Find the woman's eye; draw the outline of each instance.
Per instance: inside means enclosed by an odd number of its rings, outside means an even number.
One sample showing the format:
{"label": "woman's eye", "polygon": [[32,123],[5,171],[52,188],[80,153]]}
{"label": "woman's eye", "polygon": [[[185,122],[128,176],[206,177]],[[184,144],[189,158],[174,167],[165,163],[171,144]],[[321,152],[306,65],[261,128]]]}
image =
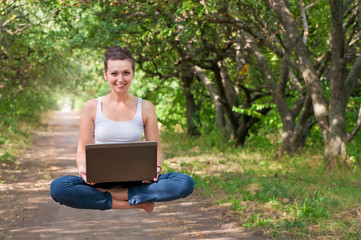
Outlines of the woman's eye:
{"label": "woman's eye", "polygon": [[110,75],[114,76],[117,76],[117,73],[113,73]]}
{"label": "woman's eye", "polygon": [[129,72],[124,72],[125,75],[129,75],[131,73]]}

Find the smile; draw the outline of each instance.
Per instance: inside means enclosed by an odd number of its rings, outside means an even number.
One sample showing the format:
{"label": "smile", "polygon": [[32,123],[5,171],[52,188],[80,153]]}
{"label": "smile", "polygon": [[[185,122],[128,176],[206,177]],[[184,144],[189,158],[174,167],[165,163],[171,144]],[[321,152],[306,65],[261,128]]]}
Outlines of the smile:
{"label": "smile", "polygon": [[116,86],[123,87],[127,84],[125,83],[123,84],[115,83]]}

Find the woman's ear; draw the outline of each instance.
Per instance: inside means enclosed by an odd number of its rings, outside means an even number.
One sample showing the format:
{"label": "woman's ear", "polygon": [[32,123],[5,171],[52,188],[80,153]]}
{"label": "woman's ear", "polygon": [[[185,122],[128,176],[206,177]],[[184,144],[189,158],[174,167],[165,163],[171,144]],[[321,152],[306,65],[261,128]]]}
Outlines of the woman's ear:
{"label": "woman's ear", "polygon": [[106,71],[104,70],[103,69],[103,74],[105,79],[108,80]]}

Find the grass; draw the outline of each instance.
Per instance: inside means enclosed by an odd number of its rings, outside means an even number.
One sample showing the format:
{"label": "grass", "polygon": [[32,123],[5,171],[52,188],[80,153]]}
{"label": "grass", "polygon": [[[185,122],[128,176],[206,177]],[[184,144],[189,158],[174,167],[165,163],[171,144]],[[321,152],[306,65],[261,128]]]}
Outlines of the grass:
{"label": "grass", "polygon": [[[42,127],[41,122],[35,121],[29,122],[23,121],[19,121],[14,124],[9,126],[4,124],[0,121],[0,184],[6,183],[6,179],[3,175],[3,169],[9,169],[18,170],[19,164],[19,160],[21,153],[25,148],[31,144],[31,138],[35,129]],[[49,113],[42,113],[41,118],[45,120],[49,118]]]}
{"label": "grass", "polygon": [[11,133],[4,131],[2,131],[2,135],[0,132],[0,164],[4,164],[8,165],[14,163],[18,154],[23,148],[29,144],[29,138],[30,130],[33,129],[29,127],[25,128],[27,129],[23,128],[20,129],[15,132],[11,132]]}
{"label": "grass", "polygon": [[322,151],[322,146],[314,147],[317,151],[306,150],[302,156],[284,156],[278,160],[273,159],[273,149],[272,144],[265,144],[264,138],[262,144],[257,145],[256,141],[243,148],[236,148],[227,143],[216,142],[213,135],[210,139],[196,138],[190,138],[181,133],[162,133],[162,144],[165,160],[165,164],[168,169],[189,173],[195,178],[197,192],[211,200],[215,204],[230,211],[229,216],[240,223],[243,227],[260,229],[277,239],[361,239],[361,181],[359,168],[349,169],[338,169],[326,171],[323,164]]}

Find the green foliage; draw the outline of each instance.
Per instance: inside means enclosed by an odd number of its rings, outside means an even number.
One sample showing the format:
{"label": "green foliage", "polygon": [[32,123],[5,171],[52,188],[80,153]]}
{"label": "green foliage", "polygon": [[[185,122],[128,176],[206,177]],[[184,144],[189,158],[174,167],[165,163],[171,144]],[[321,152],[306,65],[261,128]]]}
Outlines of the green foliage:
{"label": "green foliage", "polygon": [[8,152],[4,153],[4,154],[0,156],[0,163],[4,163],[7,164],[12,163],[15,159],[16,158],[9,153]]}
{"label": "green foliage", "polygon": [[251,107],[247,109],[236,107],[234,106],[232,110],[235,112],[259,118],[263,118],[263,115],[259,113],[259,111],[265,108],[275,107],[275,104],[271,103],[265,104],[259,104],[255,103],[257,104],[252,104],[252,106]]}
{"label": "green foliage", "polygon": [[[359,97],[354,97],[349,103],[347,108],[346,109],[346,115],[347,127],[346,131],[347,133],[351,133],[354,128],[355,128],[361,103],[361,98]],[[348,154],[350,157],[351,162],[353,163],[355,168],[358,168],[361,164],[361,150],[359,147],[359,143],[361,140],[361,135],[359,130],[358,132],[353,140],[347,144],[347,148]]]}
{"label": "green foliage", "polygon": [[162,125],[162,129],[163,128],[170,130],[182,129],[186,128],[185,111],[185,103],[183,94],[176,79],[165,81],[159,79],[154,77],[145,76],[139,73],[138,73],[133,80],[131,89],[131,93],[136,96],[141,97],[150,101],[156,106],[157,116],[159,121]]}

